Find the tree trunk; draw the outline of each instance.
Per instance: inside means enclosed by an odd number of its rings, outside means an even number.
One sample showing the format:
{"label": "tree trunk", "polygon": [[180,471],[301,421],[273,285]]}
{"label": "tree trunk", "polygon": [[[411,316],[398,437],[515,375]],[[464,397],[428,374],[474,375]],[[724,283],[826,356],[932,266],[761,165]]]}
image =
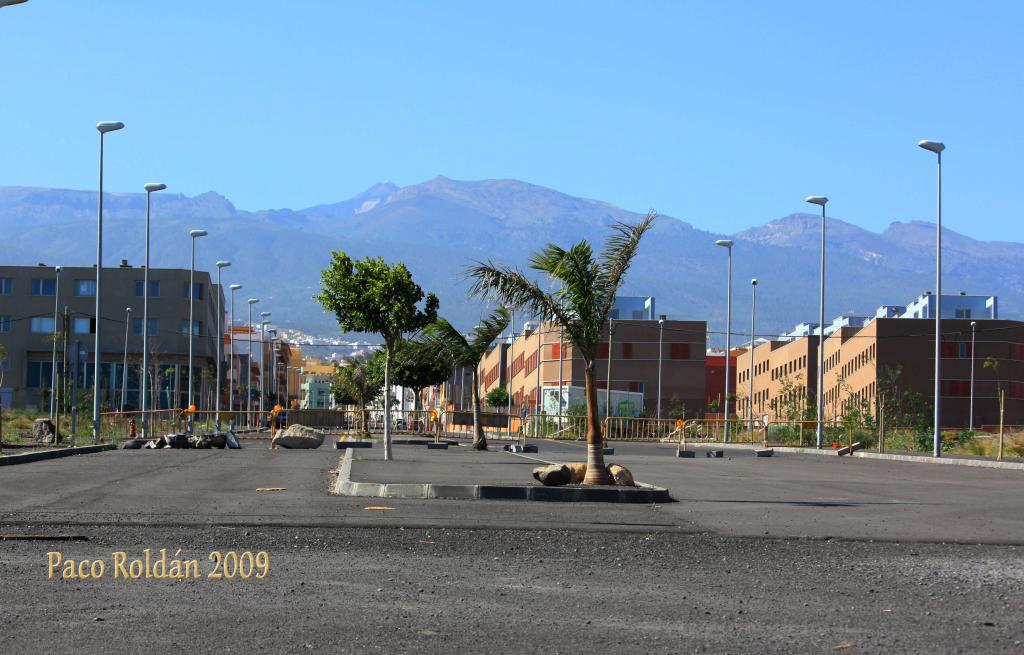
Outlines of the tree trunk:
{"label": "tree trunk", "polygon": [[390,396],[390,362],[391,346],[387,344],[385,352],[384,396],[384,461],[390,461],[393,459],[391,437],[391,419]]}
{"label": "tree trunk", "polygon": [[479,394],[479,390],[478,377],[476,367],[474,367],[472,375],[472,383],[473,387],[472,391],[474,434],[472,447],[477,450],[488,450],[488,445],[482,425],[481,408],[481,402]]}
{"label": "tree trunk", "polygon": [[612,483],[605,466],[603,454],[603,437],[599,416],[595,373],[593,362],[586,364],[585,373],[585,389],[587,401],[588,428],[587,435],[587,467],[583,485],[608,485]]}

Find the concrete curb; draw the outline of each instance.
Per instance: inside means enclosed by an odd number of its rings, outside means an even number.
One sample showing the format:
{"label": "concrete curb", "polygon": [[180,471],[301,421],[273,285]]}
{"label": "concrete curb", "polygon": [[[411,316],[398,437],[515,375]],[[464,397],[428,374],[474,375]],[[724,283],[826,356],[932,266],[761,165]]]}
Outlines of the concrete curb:
{"label": "concrete curb", "polygon": [[[879,453],[866,450],[857,450],[846,457],[945,465],[951,465],[1012,470],[1024,470],[1024,462],[1012,462],[978,459],[970,459],[951,457],[936,458],[929,456],[924,456],[888,453]],[[830,448],[817,449],[813,448],[778,446],[771,446],[774,450],[780,453],[832,456],[838,456],[838,450]],[[748,450],[762,448],[757,444],[743,444],[721,443],[711,444],[689,443],[688,447],[710,446],[716,449],[729,449]]]}
{"label": "concrete curb", "polygon": [[56,448],[52,450],[38,451],[27,453],[0,456],[0,466],[9,465],[21,464],[60,458],[76,455],[95,453],[110,450],[114,450],[117,448],[116,444],[101,444],[89,446],[65,448]]}
{"label": "concrete curb", "polygon": [[544,501],[642,503],[647,504],[672,502],[667,489],[645,485],[641,487],[550,487],[526,485],[448,485],[424,483],[396,483],[392,484],[351,481],[351,472],[353,457],[350,450],[346,450],[332,492],[338,495],[362,497],[421,499],[446,499],[479,500],[483,499]]}

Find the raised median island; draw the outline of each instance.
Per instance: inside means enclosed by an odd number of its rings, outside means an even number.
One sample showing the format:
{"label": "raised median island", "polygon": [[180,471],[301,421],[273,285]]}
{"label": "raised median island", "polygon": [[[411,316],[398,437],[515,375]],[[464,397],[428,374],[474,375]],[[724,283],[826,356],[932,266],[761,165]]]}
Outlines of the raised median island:
{"label": "raised median island", "polygon": [[673,501],[667,489],[643,484],[640,480],[635,487],[574,485],[551,487],[542,485],[533,478],[533,469],[553,462],[500,451],[474,451],[462,446],[445,450],[430,450],[420,444],[399,447],[394,461],[385,461],[375,450],[354,449],[345,451],[333,489],[334,493],[347,496],[394,498],[478,499],[632,503],[665,503]]}

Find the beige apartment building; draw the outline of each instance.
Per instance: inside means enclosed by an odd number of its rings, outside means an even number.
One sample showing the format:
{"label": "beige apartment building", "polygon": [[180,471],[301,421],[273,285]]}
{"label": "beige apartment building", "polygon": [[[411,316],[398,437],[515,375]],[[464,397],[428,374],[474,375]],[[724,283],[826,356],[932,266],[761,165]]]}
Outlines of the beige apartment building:
{"label": "beige apartment building", "polygon": [[[934,392],[934,320],[909,318],[873,318],[863,326],[842,326],[827,335],[824,342],[824,418],[837,419],[856,409],[877,417],[880,403],[896,402],[909,391],[930,409]],[[970,424],[972,395],[974,427],[997,425],[999,419],[998,388],[1005,391],[1005,422],[1009,425],[1024,424],[1024,322],[983,318],[975,321],[973,349],[971,319],[942,319],[941,371],[942,427],[963,428]],[[816,399],[817,335],[766,342],[754,349],[754,415],[785,421],[789,410],[813,408]],[[750,353],[744,352],[738,356],[738,416],[746,416],[748,411]],[[998,363],[998,372],[983,365],[987,357]],[[974,366],[972,394],[972,360]]]}
{"label": "beige apartment building", "polygon": [[[829,417],[842,416],[848,407],[864,406],[876,411],[878,402],[893,402],[892,396],[907,390],[919,394],[930,408],[934,392],[934,321],[928,319],[880,318],[849,334],[826,337],[825,414]],[[975,322],[973,349],[971,319],[942,319],[941,392],[942,426],[948,428],[966,428],[970,422],[972,361],[974,366],[973,383],[974,426],[995,425],[999,419],[998,390],[1001,386],[1005,394],[1005,422],[1010,425],[1024,424],[1024,323],[1018,321],[983,319]],[[983,365],[988,357],[998,363],[998,372]]]}
{"label": "beige apartment building", "polygon": [[751,400],[750,383],[751,357],[753,357],[753,416],[758,419],[768,416],[774,420],[802,416],[808,407],[813,407],[817,388],[817,336],[807,336],[798,338],[774,340],[760,343],[752,350],[746,349],[737,354],[736,365],[736,416],[750,417]]}
{"label": "beige apartment building", "polygon": [[[684,407],[688,416],[699,415],[704,409],[706,325],[705,321],[651,320],[616,320],[612,323],[610,396],[613,416],[656,416],[658,409],[659,352],[660,347],[662,413],[667,417],[670,407]],[[534,412],[539,406],[544,413],[555,414],[585,404],[584,361],[556,326],[548,324],[528,326],[512,343],[500,342],[486,355],[479,367],[481,397],[495,387],[505,387],[512,395],[513,413]],[[596,363],[599,411],[604,414],[607,394],[609,339],[606,325]]]}

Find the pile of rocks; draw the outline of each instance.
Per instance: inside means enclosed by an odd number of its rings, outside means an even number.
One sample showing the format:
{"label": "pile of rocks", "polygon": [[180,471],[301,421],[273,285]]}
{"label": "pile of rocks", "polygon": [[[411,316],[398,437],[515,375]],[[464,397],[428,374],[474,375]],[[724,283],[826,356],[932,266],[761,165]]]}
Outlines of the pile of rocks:
{"label": "pile of rocks", "polygon": [[[554,464],[533,469],[533,477],[546,486],[561,486],[569,484],[581,484],[586,476],[587,464],[581,462],[577,463]],[[606,469],[614,485],[636,487],[632,474],[626,468],[616,464],[610,464]]]}
{"label": "pile of rocks", "polygon": [[196,449],[225,448],[237,449],[241,447],[236,437],[232,431],[213,431],[190,435],[183,432],[170,434],[150,440],[146,439],[138,439],[126,440],[122,445],[122,449],[159,449],[164,448],[183,449],[192,448]]}

